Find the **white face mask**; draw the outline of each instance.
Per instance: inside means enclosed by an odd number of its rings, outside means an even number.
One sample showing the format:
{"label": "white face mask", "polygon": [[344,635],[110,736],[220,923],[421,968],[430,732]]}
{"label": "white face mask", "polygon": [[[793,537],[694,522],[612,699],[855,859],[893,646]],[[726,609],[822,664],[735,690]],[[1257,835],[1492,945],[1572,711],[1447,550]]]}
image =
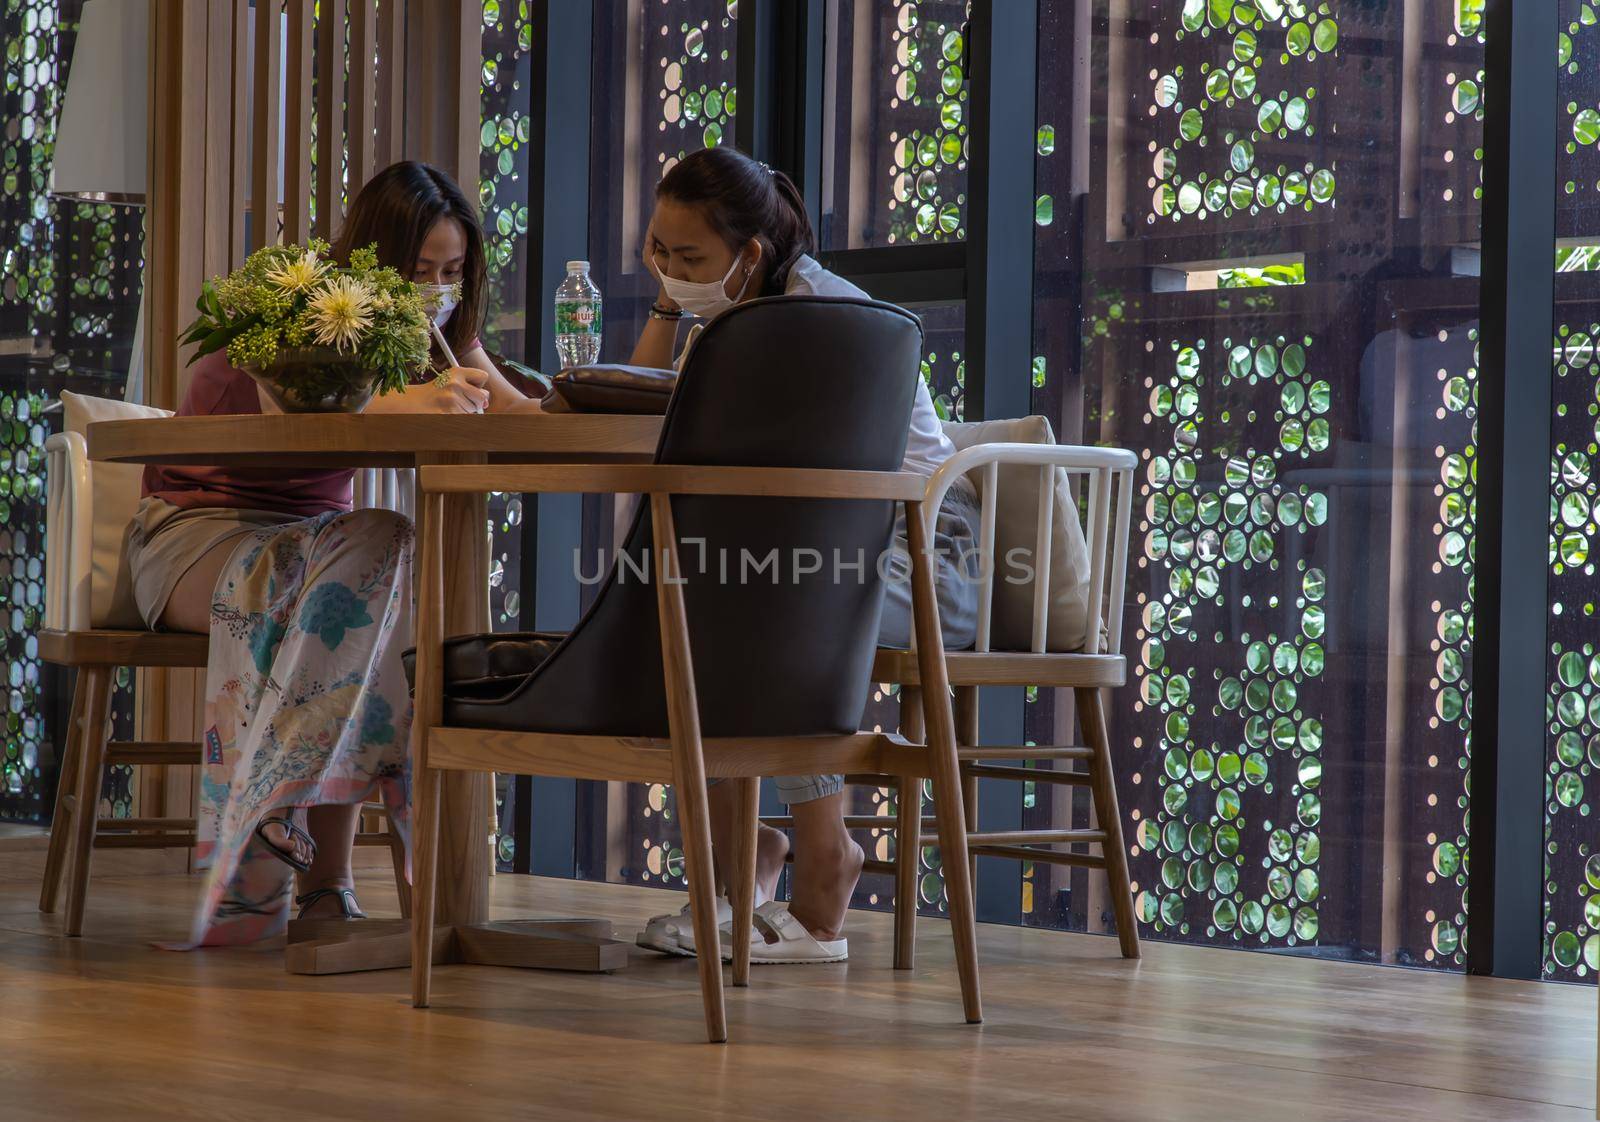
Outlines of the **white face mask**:
{"label": "white face mask", "polygon": [[428,285],[418,284],[418,288],[422,295],[425,308],[430,310],[434,323],[441,328],[447,323],[459,303],[458,285]]}
{"label": "white face mask", "polygon": [[660,273],[660,279],[667,297],[689,314],[702,318],[710,318],[731,307],[744,297],[754,266],[747,268],[744,283],[735,297],[731,298],[726,295],[725,286],[740,266],[742,257],[737,255],[721,281],[705,282],[690,282],[669,277],[664,273]]}

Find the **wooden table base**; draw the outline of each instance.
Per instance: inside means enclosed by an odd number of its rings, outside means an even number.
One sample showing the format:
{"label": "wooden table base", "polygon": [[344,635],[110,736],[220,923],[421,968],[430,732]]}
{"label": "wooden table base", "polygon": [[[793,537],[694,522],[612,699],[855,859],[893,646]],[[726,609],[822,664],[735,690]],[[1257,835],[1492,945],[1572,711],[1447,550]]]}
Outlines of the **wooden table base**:
{"label": "wooden table base", "polygon": [[[614,938],[611,920],[551,919],[434,927],[433,963],[438,964],[460,963],[585,972],[611,972],[628,966],[630,944]],[[291,920],[284,962],[288,973],[322,975],[409,967],[411,930],[409,920],[357,920]]]}

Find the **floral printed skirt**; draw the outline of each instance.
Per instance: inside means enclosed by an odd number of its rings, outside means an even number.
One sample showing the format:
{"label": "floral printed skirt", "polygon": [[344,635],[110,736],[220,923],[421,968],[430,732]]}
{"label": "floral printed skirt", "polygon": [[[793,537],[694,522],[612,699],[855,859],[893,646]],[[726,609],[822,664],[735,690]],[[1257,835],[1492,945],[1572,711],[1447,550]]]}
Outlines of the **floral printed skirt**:
{"label": "floral printed skirt", "polygon": [[209,874],[188,947],[252,943],[285,931],[294,873],[253,833],[260,820],[279,808],[361,803],[379,795],[389,809],[394,829],[408,835],[410,698],[400,656],[411,635],[413,529],[407,520],[385,510],[365,510],[323,516],[252,532],[242,539],[217,584],[212,608],[197,856]]}

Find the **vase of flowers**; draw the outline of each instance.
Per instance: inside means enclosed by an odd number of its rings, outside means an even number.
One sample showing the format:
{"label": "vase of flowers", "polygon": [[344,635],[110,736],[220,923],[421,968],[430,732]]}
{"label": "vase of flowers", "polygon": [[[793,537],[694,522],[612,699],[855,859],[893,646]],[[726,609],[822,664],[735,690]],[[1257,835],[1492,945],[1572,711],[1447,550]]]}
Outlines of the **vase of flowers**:
{"label": "vase of flowers", "polygon": [[252,376],[284,412],[360,412],[374,395],[401,390],[428,366],[429,324],[422,293],[392,268],[378,266],[375,246],[353,251],[347,268],[330,261],[327,243],[315,239],[306,246],[269,246],[254,252],[234,274],[204,283],[197,305],[199,315],[180,341],[197,344],[193,360],[225,348],[230,364]]}

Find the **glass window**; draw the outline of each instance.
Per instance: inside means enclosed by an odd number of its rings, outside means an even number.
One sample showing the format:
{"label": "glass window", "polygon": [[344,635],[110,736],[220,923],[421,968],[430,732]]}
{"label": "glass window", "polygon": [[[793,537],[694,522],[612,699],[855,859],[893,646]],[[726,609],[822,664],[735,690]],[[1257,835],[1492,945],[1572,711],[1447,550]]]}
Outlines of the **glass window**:
{"label": "glass window", "polygon": [[[529,285],[537,291],[538,279],[527,270],[527,232],[529,219],[528,144],[531,133],[526,90],[529,86],[534,24],[526,6],[494,4],[484,6],[482,39],[481,116],[479,163],[481,220],[485,229],[489,287],[488,309],[482,335],[483,344],[492,357],[521,361],[526,360],[526,308]],[[492,625],[499,630],[516,630],[522,621],[520,592],[523,498],[498,492],[489,498],[489,526],[492,550],[490,584]]]}
{"label": "glass window", "polygon": [[[664,0],[647,4],[618,0],[597,7],[594,37],[594,90],[591,141],[591,198],[589,238],[592,274],[605,299],[604,362],[627,362],[659,286],[643,265],[641,247],[659,179],[689,152],[731,141],[739,97],[737,85],[738,0]],[[582,878],[683,887],[682,853],[672,790],[664,785],[581,783],[577,867]]]}
{"label": "glass window", "polygon": [[528,273],[526,259],[529,216],[528,145],[532,130],[528,100],[534,25],[525,5],[493,4],[484,7],[479,174],[480,212],[485,231],[490,290],[483,342],[490,351],[518,361],[525,360],[526,291],[539,280]]}
{"label": "glass window", "polygon": [[[1101,21],[1070,0],[1040,2],[1033,395],[1063,439],[1126,446],[1140,455],[1124,635],[1134,674],[1111,702],[1119,791],[1143,933],[1149,937],[1461,969],[1465,952],[1473,604],[1482,30],[1476,15],[1449,5],[1344,7],[1306,0],[1126,0]],[[1109,930],[1102,877],[1041,865],[1024,869],[1025,921],[1048,926]],[[1027,824],[1088,825],[1082,795],[1042,786],[1024,797]],[[1071,699],[1040,692],[1028,706],[1029,737],[1061,743],[1071,734]]]}
{"label": "glass window", "polygon": [[959,421],[965,418],[964,388],[965,366],[963,350],[966,307],[963,301],[917,306],[911,309],[922,321],[924,334],[922,374],[929,387],[936,412],[944,420]]}
{"label": "glass window", "polygon": [[819,237],[824,249],[849,249],[956,240],[965,238],[968,123],[966,32],[967,0],[829,0],[825,13],[826,63],[822,125],[824,162]]}
{"label": "glass window", "polygon": [[[0,15],[8,126],[0,138],[0,245],[0,333],[10,344],[0,356],[0,589],[5,593],[0,615],[0,716],[6,731],[0,742],[0,819],[39,821],[47,817],[67,714],[63,676],[40,662],[36,632],[44,610],[45,441],[54,426],[47,410],[63,388],[100,396],[120,396],[127,377],[142,285],[143,217],[142,208],[77,202],[49,195],[52,150],[63,82],[69,77],[80,5],[44,0],[19,0]],[[108,778],[100,813],[124,817],[134,811],[128,768],[113,768]],[[113,703],[114,734],[124,739],[131,734],[130,675],[122,669]]]}
{"label": "glass window", "polygon": [[624,362],[629,356],[659,287],[642,262],[641,243],[653,208],[654,190],[661,177],[688,152],[732,140],[739,95],[736,86],[737,0],[667,0],[648,4],[616,2],[601,6],[596,15],[591,165],[590,251],[594,278],[604,297],[606,322],[603,361]]}
{"label": "glass window", "polygon": [[1593,821],[1595,768],[1600,765],[1600,701],[1594,696],[1600,673],[1593,627],[1598,492],[1596,406],[1600,375],[1595,350],[1600,334],[1600,293],[1592,279],[1600,246],[1600,82],[1593,76],[1600,57],[1600,37],[1592,4],[1559,0],[1558,79],[1557,232],[1553,358],[1547,688],[1544,976],[1564,980],[1592,979],[1600,964],[1600,854],[1595,850]]}

